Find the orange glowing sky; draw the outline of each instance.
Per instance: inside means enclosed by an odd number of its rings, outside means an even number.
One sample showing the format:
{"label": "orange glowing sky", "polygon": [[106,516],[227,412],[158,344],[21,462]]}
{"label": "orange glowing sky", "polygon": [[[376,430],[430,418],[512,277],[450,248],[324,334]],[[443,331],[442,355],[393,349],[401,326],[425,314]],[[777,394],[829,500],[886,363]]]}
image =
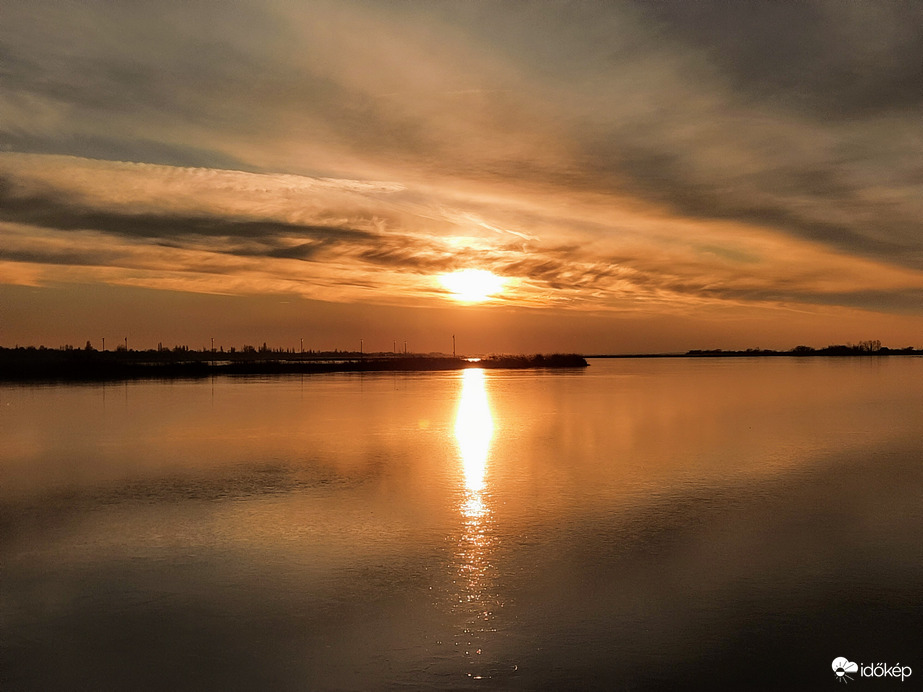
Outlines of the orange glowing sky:
{"label": "orange glowing sky", "polygon": [[923,91],[923,9],[916,3],[427,3],[320,2],[72,3],[12,1],[4,6],[0,37],[0,346],[131,340],[132,346],[263,343],[316,348],[387,350],[406,341],[413,351],[449,350],[455,333],[463,353],[573,350],[588,353],[815,345],[875,338],[890,346],[923,346]]}

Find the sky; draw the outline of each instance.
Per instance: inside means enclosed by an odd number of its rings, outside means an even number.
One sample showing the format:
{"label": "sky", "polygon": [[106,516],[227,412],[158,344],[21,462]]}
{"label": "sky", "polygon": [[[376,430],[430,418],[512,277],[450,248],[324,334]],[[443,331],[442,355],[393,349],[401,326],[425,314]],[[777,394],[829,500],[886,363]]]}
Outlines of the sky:
{"label": "sky", "polygon": [[[391,350],[451,351],[453,334],[463,353],[575,351],[585,353],[679,352],[695,348],[790,348],[877,339],[892,347],[923,346],[923,6],[918,2],[378,2],[5,0],[0,7],[0,346],[122,343],[134,348],[258,344],[287,348]],[[460,294],[448,275],[497,277],[487,297]]]}

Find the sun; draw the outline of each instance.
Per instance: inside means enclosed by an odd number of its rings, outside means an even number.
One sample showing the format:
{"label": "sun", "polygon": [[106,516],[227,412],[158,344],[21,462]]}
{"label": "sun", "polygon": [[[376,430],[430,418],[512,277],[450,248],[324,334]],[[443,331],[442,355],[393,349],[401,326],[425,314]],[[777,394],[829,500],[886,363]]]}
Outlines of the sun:
{"label": "sun", "polygon": [[501,291],[506,283],[506,279],[498,276],[487,270],[467,269],[460,271],[441,275],[439,279],[443,286],[453,294],[453,298],[462,302],[482,302]]}

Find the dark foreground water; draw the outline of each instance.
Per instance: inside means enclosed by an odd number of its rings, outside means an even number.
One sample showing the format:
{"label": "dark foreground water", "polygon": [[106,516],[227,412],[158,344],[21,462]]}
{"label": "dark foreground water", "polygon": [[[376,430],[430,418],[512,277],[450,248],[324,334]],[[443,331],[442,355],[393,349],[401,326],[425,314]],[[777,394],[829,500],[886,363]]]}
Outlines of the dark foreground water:
{"label": "dark foreground water", "polygon": [[913,689],[923,682],[923,358],[815,359],[689,359],[594,361],[587,371],[333,375],[89,386],[0,387],[0,690],[15,690],[736,689],[837,689],[832,659],[911,666],[909,680],[854,678],[855,689]]}

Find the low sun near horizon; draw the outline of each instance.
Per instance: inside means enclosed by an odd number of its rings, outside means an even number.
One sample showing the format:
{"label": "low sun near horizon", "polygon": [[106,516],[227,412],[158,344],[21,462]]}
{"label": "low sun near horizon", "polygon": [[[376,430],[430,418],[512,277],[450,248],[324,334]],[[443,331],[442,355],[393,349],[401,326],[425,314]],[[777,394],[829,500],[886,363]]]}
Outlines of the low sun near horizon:
{"label": "low sun near horizon", "polygon": [[439,281],[450,293],[452,298],[462,303],[480,303],[486,301],[500,293],[505,287],[507,280],[494,274],[488,270],[478,269],[467,269],[455,272],[439,275]]}

